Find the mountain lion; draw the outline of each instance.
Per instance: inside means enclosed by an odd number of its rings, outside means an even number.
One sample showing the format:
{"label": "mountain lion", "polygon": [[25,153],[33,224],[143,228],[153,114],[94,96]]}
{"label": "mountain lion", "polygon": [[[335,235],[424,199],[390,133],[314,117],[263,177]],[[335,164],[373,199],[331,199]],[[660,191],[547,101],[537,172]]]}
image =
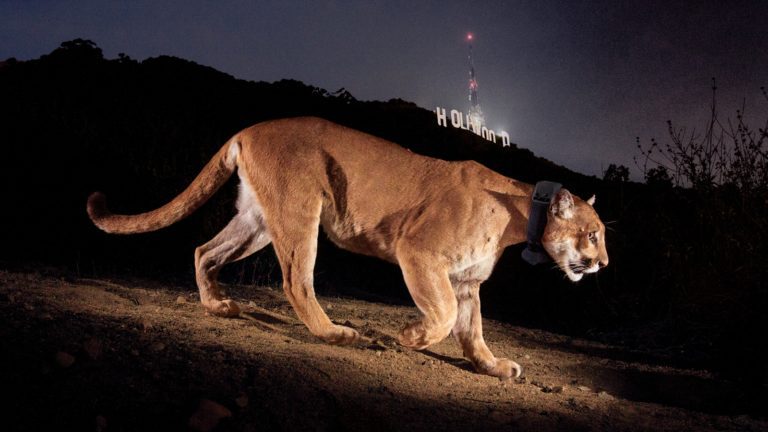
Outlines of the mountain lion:
{"label": "mountain lion", "polygon": [[[451,162],[418,155],[391,142],[317,118],[292,118],[261,123],[239,132],[225,144],[184,191],[163,207],[137,215],[119,215],[108,212],[104,195],[96,192],[88,198],[87,212],[97,227],[109,233],[126,234],[146,232],[166,227],[186,217],[208,200],[236,170],[240,179],[237,214],[217,236],[195,250],[196,279],[202,304],[210,314],[234,317],[241,312],[237,304],[223,296],[215,279],[223,265],[246,257],[272,243],[283,273],[283,288],[295,312],[313,334],[332,344],[350,344],[360,337],[355,329],[332,323],[315,298],[313,274],[320,225],[334,243],[347,250],[381,258],[399,265],[410,294],[422,315],[421,319],[406,326],[399,334],[399,342],[406,347],[421,350],[453,334],[478,372],[502,378],[519,377],[522,368],[513,361],[493,356],[483,339],[479,294],[480,284],[487,279],[505,247],[524,242],[533,186],[502,176],[473,161]],[[585,202],[562,188],[551,201],[541,245],[571,280],[576,281],[609,263],[604,241],[605,228],[592,206],[594,197]]]}

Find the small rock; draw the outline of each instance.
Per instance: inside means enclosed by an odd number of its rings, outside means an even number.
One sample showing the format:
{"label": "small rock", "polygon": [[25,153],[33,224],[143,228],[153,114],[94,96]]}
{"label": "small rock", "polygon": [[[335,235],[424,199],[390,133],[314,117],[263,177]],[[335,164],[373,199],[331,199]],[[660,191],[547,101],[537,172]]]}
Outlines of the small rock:
{"label": "small rock", "polygon": [[87,355],[93,360],[98,360],[102,356],[103,350],[103,345],[100,340],[94,338],[90,338],[83,343],[83,348]]}
{"label": "small rock", "polygon": [[178,296],[176,300],[176,303],[179,304],[183,304],[187,303],[187,299],[183,296]]}
{"label": "small rock", "polygon": [[587,386],[581,385],[576,387],[578,390],[586,392],[591,392],[591,388]]}
{"label": "small rock", "polygon": [[53,320],[53,316],[49,313],[45,312],[47,313],[43,313],[40,315],[40,319],[45,321],[49,321]]}
{"label": "small rock", "polygon": [[164,350],[166,346],[164,343],[158,341],[151,344],[150,349],[157,352]]}
{"label": "small rock", "polygon": [[143,320],[141,323],[142,327],[145,332],[149,331],[153,326],[152,322],[148,320]]}
{"label": "small rock", "polygon": [[381,355],[382,351],[376,351],[376,355],[380,357],[382,354]]}
{"label": "small rock", "polygon": [[552,388],[552,392],[555,393],[562,393],[564,390],[564,386],[560,385],[556,386],[553,386]]}
{"label": "small rock", "polygon": [[32,311],[36,308],[32,305],[33,304],[25,303],[23,307],[27,310],[30,311]]}
{"label": "small rock", "polygon": [[55,354],[55,360],[57,365],[63,368],[67,368],[71,366],[75,361],[75,357],[68,353],[60,351]]}
{"label": "small rock", "polygon": [[249,400],[248,396],[244,393],[240,393],[236,399],[235,397],[235,402],[237,406],[241,408],[245,408],[248,406]]}
{"label": "small rock", "polygon": [[188,424],[190,429],[201,432],[207,432],[213,430],[223,418],[231,417],[232,413],[229,409],[218,403],[207,399],[201,400],[197,410],[190,418]]}
{"label": "small rock", "polygon": [[329,302],[326,306],[326,310],[333,310],[333,305],[330,303]]}
{"label": "small rock", "polygon": [[602,399],[609,400],[613,400],[616,398],[605,391],[601,391],[598,393],[598,397]]}
{"label": "small rock", "polygon": [[529,356],[531,355],[525,354],[524,357],[526,360],[530,360],[531,357]]}
{"label": "small rock", "polygon": [[134,349],[132,349],[131,351],[130,349],[130,354],[134,356],[139,356],[140,354],[138,350]]}

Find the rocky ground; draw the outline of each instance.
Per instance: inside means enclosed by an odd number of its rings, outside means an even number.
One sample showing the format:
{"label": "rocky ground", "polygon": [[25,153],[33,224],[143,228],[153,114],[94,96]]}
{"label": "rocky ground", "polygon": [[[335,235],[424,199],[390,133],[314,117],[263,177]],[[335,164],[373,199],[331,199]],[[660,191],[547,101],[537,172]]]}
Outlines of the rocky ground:
{"label": "rocky ground", "polygon": [[706,431],[715,430],[768,431],[765,387],[747,389],[702,370],[687,370],[648,354],[485,320],[485,339],[496,355],[512,358],[524,367],[524,377],[507,382],[474,373],[451,338],[419,353],[399,347],[394,340],[398,330],[417,315],[416,308],[341,298],[320,298],[332,319],[356,328],[369,339],[357,347],[332,347],[314,338],[296,318],[282,292],[274,287],[229,287],[230,295],[239,301],[245,311],[236,320],[205,316],[193,289],[137,280],[69,279],[29,273],[0,272],[0,393],[0,430],[87,430],[110,431],[183,430],[259,431],[264,430],[517,430]]}

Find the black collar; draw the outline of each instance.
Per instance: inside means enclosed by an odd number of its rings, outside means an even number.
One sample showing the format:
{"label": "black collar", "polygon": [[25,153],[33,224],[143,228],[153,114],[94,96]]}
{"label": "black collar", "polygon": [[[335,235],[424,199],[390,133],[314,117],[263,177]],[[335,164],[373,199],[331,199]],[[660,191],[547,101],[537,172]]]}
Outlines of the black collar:
{"label": "black collar", "polygon": [[522,258],[531,265],[539,264],[551,261],[551,259],[542,246],[541,240],[547,221],[547,217],[552,199],[563,186],[558,183],[546,181],[539,181],[535,186],[532,196],[531,205],[527,227],[527,246],[522,253]]}

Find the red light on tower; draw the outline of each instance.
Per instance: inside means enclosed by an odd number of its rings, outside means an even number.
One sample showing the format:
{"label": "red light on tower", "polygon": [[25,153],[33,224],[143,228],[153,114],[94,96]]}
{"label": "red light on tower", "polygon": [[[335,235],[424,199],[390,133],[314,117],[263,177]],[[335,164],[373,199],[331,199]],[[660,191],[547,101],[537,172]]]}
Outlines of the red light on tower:
{"label": "red light on tower", "polygon": [[467,39],[468,41],[472,41],[473,38],[473,34],[472,33],[468,33],[467,35]]}

